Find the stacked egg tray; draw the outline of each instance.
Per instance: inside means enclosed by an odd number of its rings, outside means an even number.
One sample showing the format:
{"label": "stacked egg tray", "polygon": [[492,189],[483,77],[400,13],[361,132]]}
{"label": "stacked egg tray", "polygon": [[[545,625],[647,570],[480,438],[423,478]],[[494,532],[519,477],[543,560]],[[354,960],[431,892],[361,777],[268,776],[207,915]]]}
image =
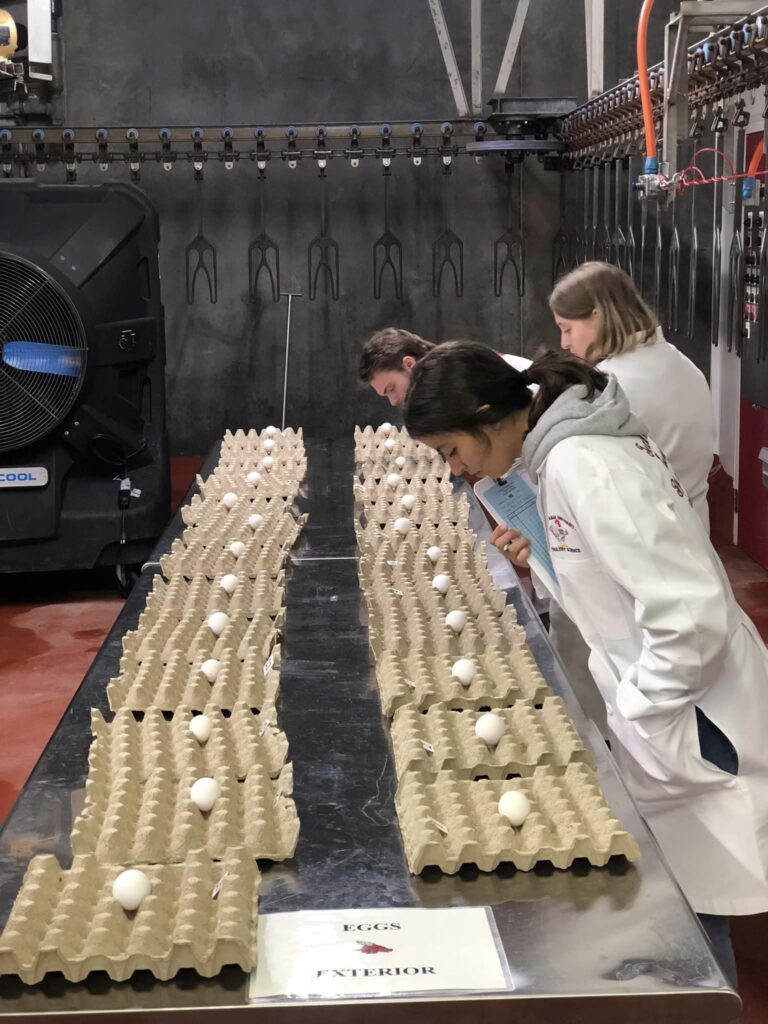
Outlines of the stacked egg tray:
{"label": "stacked egg tray", "polygon": [[[259,874],[257,859],[278,861],[293,857],[299,833],[287,739],[277,723],[280,657],[279,637],[284,615],[284,565],[304,521],[293,507],[306,466],[301,434],[238,431],[223,438],[220,463],[193,503],[182,511],[184,558],[173,553],[164,560],[134,631],[125,634],[119,673],[107,686],[111,721],[94,710],[84,808],[71,830],[72,866],[63,870],[53,856],[37,856],[31,861],[0,942],[0,971],[34,984],[52,970],[75,982],[100,969],[119,982],[142,968],[165,980],[186,966],[209,978],[231,963],[251,971],[256,960]],[[127,869],[143,871],[149,890],[136,909],[125,910],[112,893],[113,881]],[[275,462],[247,484],[241,482],[263,462],[266,439]],[[239,479],[241,494],[222,502],[225,493]],[[201,782],[208,798],[198,796]]]}
{"label": "stacked egg tray", "polygon": [[[585,747],[561,699],[555,696],[540,672],[505,594],[495,588],[482,550],[468,526],[466,499],[456,500],[442,458],[388,424],[376,431],[356,429],[355,524],[359,550],[359,574],[368,610],[369,637],[384,714],[388,717],[398,783],[396,804],[408,865],[413,874],[434,866],[450,874],[471,863],[488,872],[505,862],[527,871],[543,860],[565,869],[578,857],[602,867],[612,856],[639,857],[638,845],[612,814],[600,790],[590,752]],[[525,805],[523,820],[514,824],[499,811],[499,801],[512,790]],[[494,742],[479,737],[489,713],[493,712]]]}

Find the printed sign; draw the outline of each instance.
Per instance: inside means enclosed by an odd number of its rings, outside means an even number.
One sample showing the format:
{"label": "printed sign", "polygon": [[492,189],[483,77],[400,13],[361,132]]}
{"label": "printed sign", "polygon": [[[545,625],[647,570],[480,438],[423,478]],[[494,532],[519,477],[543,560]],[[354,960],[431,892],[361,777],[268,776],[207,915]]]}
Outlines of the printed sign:
{"label": "printed sign", "polygon": [[250,979],[249,1000],[255,1002],[265,1000],[340,999],[422,993],[496,992],[513,988],[506,965],[502,963],[495,924],[487,908],[334,910],[271,914],[259,917],[258,964]]}

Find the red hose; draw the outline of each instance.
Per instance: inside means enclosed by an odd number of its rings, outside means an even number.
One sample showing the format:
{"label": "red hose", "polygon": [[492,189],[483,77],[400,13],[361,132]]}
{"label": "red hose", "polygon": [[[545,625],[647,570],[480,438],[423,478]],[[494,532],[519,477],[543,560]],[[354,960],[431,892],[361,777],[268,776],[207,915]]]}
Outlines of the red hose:
{"label": "red hose", "polygon": [[763,154],[763,144],[762,139],[759,140],[751,158],[747,171],[747,177],[755,177],[757,173]]}
{"label": "red hose", "polygon": [[649,79],[647,53],[647,32],[650,15],[654,0],[643,0],[637,28],[637,64],[646,146],[646,160],[657,160],[657,150]]}

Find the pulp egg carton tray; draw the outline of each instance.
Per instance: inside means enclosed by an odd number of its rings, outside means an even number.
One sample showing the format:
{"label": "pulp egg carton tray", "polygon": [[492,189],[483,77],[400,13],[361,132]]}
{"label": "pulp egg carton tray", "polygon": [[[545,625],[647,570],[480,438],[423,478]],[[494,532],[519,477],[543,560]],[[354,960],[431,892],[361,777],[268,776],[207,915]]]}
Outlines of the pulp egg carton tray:
{"label": "pulp egg carton tray", "polygon": [[[369,614],[369,643],[375,658],[379,658],[385,650],[405,654],[415,647],[427,654],[447,653],[458,657],[480,653],[488,649],[511,647],[520,636],[514,608],[508,605],[500,615],[486,605],[475,615],[459,600],[438,604],[447,600],[436,595],[436,600],[423,602],[411,594],[392,588],[385,598],[380,593],[366,595]],[[468,616],[467,622],[460,634],[455,633],[445,622],[446,613],[453,610],[464,610]]]}
{"label": "pulp egg carton tray", "polygon": [[211,735],[205,743],[200,743],[188,729],[193,716],[189,707],[178,707],[170,722],[158,708],[150,708],[139,721],[129,710],[119,710],[111,722],[105,721],[97,709],[91,711],[91,731],[94,737],[89,753],[89,778],[99,791],[109,789],[109,779],[128,769],[138,783],[159,771],[175,781],[192,773],[195,778],[210,776],[225,769],[236,780],[243,780],[249,772],[277,779],[288,756],[288,740],[276,723],[277,717],[274,706],[267,706],[256,716],[246,704],[236,703],[228,716],[214,705],[206,705],[204,712],[212,721]]}
{"label": "pulp egg carton tray", "polygon": [[61,972],[69,982],[81,982],[91,971],[104,970],[113,981],[126,981],[136,970],[148,970],[159,980],[170,980],[181,968],[191,968],[204,977],[217,976],[226,965],[233,964],[248,972],[256,965],[259,870],[249,851],[231,847],[218,863],[200,849],[187,855],[182,864],[140,866],[151,882],[152,890],[135,912],[125,912],[111,895],[112,884],[122,866],[100,865],[93,855],[76,856],[69,870],[62,869],[52,854],[32,858],[0,941],[0,974],[16,974],[27,984],[37,984],[48,972]]}
{"label": "pulp egg carton tray", "polygon": [[[244,485],[258,493],[263,485],[269,490],[270,478],[274,476],[279,481],[293,481],[299,486],[306,476],[307,460],[303,453],[296,453],[275,447],[272,451],[263,450],[241,457],[231,457],[225,462],[220,462],[206,480],[207,485],[225,486],[231,482],[239,487]],[[261,479],[254,484],[247,482],[247,474],[254,470],[261,474]],[[272,465],[263,461],[268,457],[272,459]]]}
{"label": "pulp egg carton tray", "polygon": [[251,618],[241,612],[233,614],[221,634],[217,637],[207,624],[206,616],[193,612],[184,614],[179,622],[171,611],[161,613],[155,622],[148,622],[137,630],[126,633],[123,638],[123,652],[134,654],[139,661],[143,661],[152,654],[159,654],[166,662],[175,650],[185,652],[191,664],[201,655],[203,660],[210,658],[220,658],[222,653],[227,649],[237,650],[239,658],[244,658],[249,647],[261,652],[264,659],[268,657],[283,624],[284,610],[274,615],[264,609],[258,609]]}
{"label": "pulp egg carton tray", "polygon": [[210,581],[205,575],[196,575],[192,577],[174,576],[167,581],[159,575],[155,576],[152,589],[148,594],[145,608],[139,619],[138,629],[145,632],[164,616],[175,617],[178,622],[188,614],[206,618],[215,612],[220,611],[232,616],[244,614],[246,618],[253,618],[260,610],[276,615],[284,604],[284,579],[278,583],[270,577],[255,578],[234,573],[238,576],[236,587],[231,594],[221,587],[221,575]]}
{"label": "pulp egg carton tray", "polygon": [[[389,431],[384,431],[380,428],[374,429],[367,425],[363,430],[358,425],[354,431],[354,444],[356,461],[361,461],[367,458],[380,454],[388,456],[400,453],[416,458],[423,456],[430,458],[436,454],[433,449],[410,437],[406,429],[392,426]],[[388,441],[395,443],[390,447],[386,446]]]}
{"label": "pulp egg carton tray", "polygon": [[[490,574],[475,575],[473,563],[469,572],[460,562],[455,564],[453,573],[438,569],[425,556],[419,573],[396,564],[363,585],[372,614],[397,604],[392,598],[402,596],[402,601],[410,605],[416,602],[436,615],[444,615],[457,608],[464,607],[477,617],[487,608],[501,616],[506,606],[506,594],[494,587]],[[438,573],[449,576],[450,582],[445,596],[434,588],[433,581]]]}
{"label": "pulp egg carton tray", "polygon": [[[465,780],[448,770],[427,777],[414,772],[406,773],[399,782],[396,803],[409,871],[416,875],[432,865],[451,875],[465,864],[475,864],[481,871],[491,871],[504,862],[526,872],[542,861],[561,869],[569,868],[577,858],[584,858],[594,866],[602,867],[614,856],[625,856],[630,862],[640,857],[637,843],[610,811],[593,770],[585,764],[569,764],[563,772],[544,766],[535,769],[531,777],[508,780],[489,779]],[[521,827],[515,828],[497,811],[501,794],[510,789],[523,791],[532,808]]]}
{"label": "pulp egg carton tray", "polygon": [[414,647],[407,656],[390,651],[385,652],[377,662],[375,670],[384,714],[390,718],[402,706],[410,704],[422,710],[440,702],[450,709],[477,710],[512,706],[519,700],[527,700],[538,706],[554,693],[545,681],[524,641],[524,632],[519,626],[514,643],[502,649],[491,648],[480,654],[474,653],[469,656],[476,666],[476,675],[467,687],[451,676],[455,657],[449,654],[429,656]]}
{"label": "pulp egg carton tray", "polygon": [[[182,535],[189,544],[194,538],[209,546],[228,547],[234,540],[241,540],[247,547],[262,547],[270,541],[277,541],[288,547],[293,544],[307,520],[307,516],[294,514],[292,499],[279,496],[271,499],[261,498],[252,501],[247,494],[240,494],[234,507],[229,509],[218,500],[212,501],[202,499],[196,494],[182,512],[187,526]],[[255,529],[249,525],[248,519],[255,512],[265,517]]]}
{"label": "pulp egg carton tray", "polygon": [[353,522],[358,547],[363,555],[375,553],[382,545],[386,545],[386,550],[391,552],[392,559],[399,559],[407,548],[425,548],[445,545],[455,551],[464,539],[474,543],[475,535],[467,526],[457,526],[443,520],[438,524],[413,525],[405,535],[400,535],[394,528],[394,519],[382,527],[377,523],[369,523],[364,527],[356,517]]}
{"label": "pulp egg carton tray", "polygon": [[[236,492],[242,501],[250,502],[257,497],[277,496],[295,498],[299,492],[304,474],[293,473],[280,464],[268,471],[256,465],[235,472],[223,469],[220,473],[214,472],[205,479],[199,476],[195,477],[199,492],[193,496],[192,501],[201,501],[220,502],[223,495],[228,492]],[[258,469],[262,478],[256,486],[247,482],[246,475],[251,469]]]}
{"label": "pulp egg carton tray", "polygon": [[[366,505],[370,502],[384,500],[397,507],[405,494],[412,494],[419,501],[433,500],[437,502],[455,496],[450,478],[430,478],[424,482],[420,480],[403,480],[394,488],[388,483],[386,478],[377,481],[374,477],[368,477],[362,482],[356,479],[353,484],[353,490],[356,505]],[[399,468],[392,471],[403,477]]]}
{"label": "pulp egg carton tray", "polygon": [[247,430],[240,428],[233,432],[228,429],[224,433],[221,444],[221,455],[232,451],[241,452],[252,450],[259,447],[268,436],[272,436],[274,440],[297,449],[303,450],[303,427],[296,430],[289,428],[269,434],[265,428],[258,432],[254,427]]}
{"label": "pulp egg carton tray", "polygon": [[[197,529],[188,527],[181,537],[173,541],[170,553],[163,556],[160,561],[162,573],[167,578],[178,574],[190,578],[196,575],[204,575],[211,579],[230,573],[247,575],[253,578],[263,576],[277,578],[285,567],[290,549],[298,536],[299,528],[291,531],[284,541],[272,536],[265,540],[253,536],[249,539],[244,533],[238,537],[228,536],[223,543],[221,539],[207,540]],[[245,551],[238,557],[229,550],[229,544],[240,538],[245,545]]]}
{"label": "pulp egg carton tray", "polygon": [[482,712],[452,710],[442,703],[434,704],[424,713],[412,705],[404,705],[395,713],[390,732],[398,778],[408,771],[416,771],[422,774],[450,770],[459,778],[474,779],[480,776],[496,779],[505,779],[513,775],[530,776],[537,766],[563,767],[571,763],[584,763],[594,768],[593,756],[587,751],[568,714],[561,697],[547,697],[539,709],[530,700],[519,700],[510,708],[502,708],[494,712],[506,722],[506,732],[494,748],[475,736],[475,725]]}
{"label": "pulp egg carton tray", "polygon": [[450,468],[439,454],[428,449],[429,455],[421,454],[418,459],[407,459],[405,467],[399,468],[396,462],[398,452],[380,454],[360,461],[356,467],[356,474],[363,482],[372,479],[377,485],[386,482],[387,476],[394,472],[400,474],[407,483],[425,484],[433,479],[437,482],[449,482],[451,477]]}
{"label": "pulp egg carton tray", "polygon": [[255,512],[263,516],[264,520],[257,529],[261,531],[264,538],[268,537],[276,525],[280,524],[284,516],[292,514],[294,519],[298,517],[292,498],[279,495],[269,496],[255,493],[242,495],[236,507],[229,509],[218,501],[194,501],[195,495],[190,503],[181,507],[181,517],[186,527],[194,527],[212,533],[219,533],[225,524],[235,537],[248,536],[252,530],[248,523],[248,518]]}
{"label": "pulp egg carton tray", "polygon": [[299,822],[292,794],[292,766],[287,765],[275,780],[255,766],[240,780],[223,766],[212,773],[220,787],[220,795],[209,812],[204,812],[191,800],[190,787],[201,776],[190,770],[178,780],[168,771],[159,768],[143,780],[128,767],[113,774],[90,777],[86,783],[85,808],[74,824],[71,837],[73,855],[93,855],[98,863],[128,866],[143,864],[171,864],[182,861],[193,850],[204,850],[213,860],[224,860],[228,849],[243,847],[252,858],[279,861],[292,857],[298,840]]}
{"label": "pulp egg carton tray", "polygon": [[160,653],[154,652],[140,662],[133,653],[124,653],[121,659],[118,676],[112,679],[107,686],[107,695],[111,711],[118,711],[122,708],[138,712],[154,708],[160,711],[174,711],[181,706],[202,712],[209,705],[229,710],[241,703],[252,709],[260,709],[276,702],[279,690],[281,649],[275,644],[266,661],[260,651],[248,648],[241,659],[233,649],[221,651],[218,674],[212,684],[202,672],[201,665],[205,658],[198,654],[191,665],[185,652],[175,651],[165,661]]}
{"label": "pulp egg carton tray", "polygon": [[465,494],[458,497],[452,496],[438,499],[429,498],[423,501],[418,500],[412,509],[407,511],[400,508],[398,504],[392,505],[383,496],[379,501],[366,502],[360,512],[361,525],[377,524],[381,530],[390,527],[396,518],[406,517],[420,527],[426,525],[436,526],[445,521],[459,527],[468,528],[469,516],[469,507]]}
{"label": "pulp egg carton tray", "polygon": [[426,581],[430,584],[435,575],[444,573],[463,581],[473,579],[489,597],[496,588],[487,567],[485,545],[476,545],[474,536],[466,531],[458,541],[455,547],[450,543],[439,544],[441,552],[436,564],[427,556],[427,549],[431,546],[425,541],[421,541],[416,545],[387,542],[374,549],[369,549],[360,555],[358,563],[361,582],[364,588],[371,587],[376,580],[383,579],[397,586],[397,581]]}

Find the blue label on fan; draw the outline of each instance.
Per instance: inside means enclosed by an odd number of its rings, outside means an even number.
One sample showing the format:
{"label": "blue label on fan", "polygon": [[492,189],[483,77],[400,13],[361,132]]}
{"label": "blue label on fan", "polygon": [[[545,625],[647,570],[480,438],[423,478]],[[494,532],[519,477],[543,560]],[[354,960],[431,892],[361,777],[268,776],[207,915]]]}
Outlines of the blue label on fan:
{"label": "blue label on fan", "polygon": [[84,352],[74,347],[31,341],[16,340],[3,343],[0,349],[0,359],[2,363],[17,370],[33,373],[43,373],[59,376],[77,377],[81,374]]}
{"label": "blue label on fan", "polygon": [[12,467],[0,467],[0,488],[39,487],[45,486],[49,480],[48,470],[41,466],[16,466]]}

